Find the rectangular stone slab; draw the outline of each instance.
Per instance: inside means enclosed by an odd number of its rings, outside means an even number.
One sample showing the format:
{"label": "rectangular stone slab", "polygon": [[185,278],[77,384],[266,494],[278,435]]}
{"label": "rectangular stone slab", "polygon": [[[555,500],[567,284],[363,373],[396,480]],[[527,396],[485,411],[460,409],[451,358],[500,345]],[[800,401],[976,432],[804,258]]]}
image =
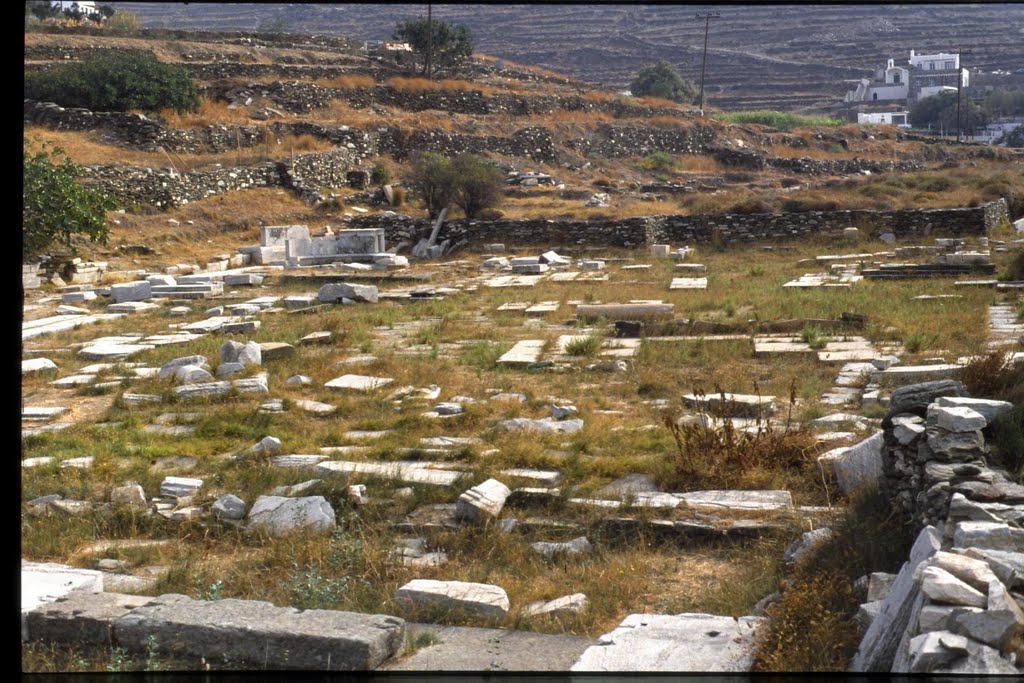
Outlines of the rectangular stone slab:
{"label": "rectangular stone slab", "polygon": [[740,618],[702,614],[661,615],[655,614],[630,614],[615,630],[600,637],[599,644],[588,648],[571,668],[572,672],[649,671],[665,672],[702,671],[748,671],[752,663],[751,651],[754,633],[763,618],[745,616]]}
{"label": "rectangular stone slab", "polygon": [[109,646],[112,642],[113,621],[154,599],[150,596],[103,592],[94,593],[79,591],[73,591],[54,602],[44,604],[26,615],[29,638],[62,645],[76,645],[84,643]]}
{"label": "rectangular stone slab", "polygon": [[789,491],[779,490],[753,490],[749,491],[717,490],[710,490],[687,493],[674,494],[691,506],[718,509],[725,508],[747,510],[781,510],[793,508],[792,496]]}
{"label": "rectangular stone slab", "polygon": [[512,348],[500,357],[497,362],[500,365],[520,366],[527,365],[537,362],[540,358],[541,354],[546,343],[546,340],[521,340],[515,344]]}
{"label": "rectangular stone slab", "polygon": [[387,378],[347,374],[329,381],[324,385],[328,388],[362,391],[371,391],[393,382],[393,378]]}
{"label": "rectangular stone slab", "polygon": [[678,278],[673,278],[670,284],[670,290],[693,289],[703,290],[707,288],[708,281],[706,277],[696,278],[676,277]]}
{"label": "rectangular stone slab", "polygon": [[145,652],[152,641],[160,653],[197,660],[201,657],[214,662],[227,660],[262,669],[356,671],[372,670],[397,653],[404,643],[405,621],[397,617],[324,610],[299,610],[288,607],[278,607],[268,602],[230,599],[217,601],[193,600],[185,596],[172,594],[161,596],[148,605],[136,609],[114,622],[114,635],[118,644],[132,651]]}
{"label": "rectangular stone slab", "polygon": [[619,320],[631,320],[640,318],[647,319],[652,318],[656,319],[669,318],[673,315],[674,305],[670,303],[643,303],[641,304],[582,304],[577,307],[577,317],[581,319],[590,318],[605,318]]}
{"label": "rectangular stone slab", "polygon": [[395,591],[395,601],[415,607],[437,606],[448,609],[460,610],[485,617],[505,617],[509,608],[509,602],[506,592],[498,586],[457,581],[444,581],[421,579],[414,579]]}

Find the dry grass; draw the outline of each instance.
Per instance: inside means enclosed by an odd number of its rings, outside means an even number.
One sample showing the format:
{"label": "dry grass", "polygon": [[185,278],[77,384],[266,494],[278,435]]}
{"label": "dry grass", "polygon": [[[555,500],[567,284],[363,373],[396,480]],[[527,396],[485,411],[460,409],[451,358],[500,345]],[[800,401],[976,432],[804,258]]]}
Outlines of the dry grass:
{"label": "dry grass", "polygon": [[199,154],[167,154],[160,152],[149,152],[116,146],[103,142],[103,133],[99,131],[84,132],[70,131],[58,131],[36,126],[27,126],[24,133],[27,137],[47,140],[63,148],[74,162],[81,165],[119,164],[131,166],[143,166],[160,168],[172,166],[179,171],[201,171],[218,164],[226,166],[246,166],[274,159],[281,159],[293,153],[304,153],[326,151],[334,148],[330,142],[305,134],[297,136],[288,135],[281,138],[279,142],[268,132],[267,137],[274,141],[264,145],[219,153]]}
{"label": "dry grass", "polygon": [[344,74],[334,78],[322,79],[317,80],[316,83],[321,86],[345,89],[372,88],[377,85],[376,81],[371,75],[367,74],[351,73],[353,74]]}
{"label": "dry grass", "polygon": [[432,91],[465,92],[479,91],[484,95],[495,95],[494,89],[482,84],[468,81],[453,79],[433,80],[415,77],[404,77],[396,76],[388,79],[384,84],[400,91]]}

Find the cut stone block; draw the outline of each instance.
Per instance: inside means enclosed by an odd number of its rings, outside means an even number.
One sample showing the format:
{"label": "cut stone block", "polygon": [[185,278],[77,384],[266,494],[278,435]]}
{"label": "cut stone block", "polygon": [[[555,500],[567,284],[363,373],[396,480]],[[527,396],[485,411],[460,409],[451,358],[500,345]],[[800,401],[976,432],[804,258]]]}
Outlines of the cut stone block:
{"label": "cut stone block", "polygon": [[114,303],[121,303],[127,301],[142,301],[153,297],[153,284],[144,280],[139,280],[129,283],[123,283],[119,285],[111,285],[111,298],[114,299]]}
{"label": "cut stone block", "polygon": [[395,601],[401,605],[411,608],[431,607],[447,610],[459,610],[477,616],[489,618],[503,618],[509,610],[509,601],[506,592],[500,587],[487,584],[452,581],[442,581],[422,579],[415,579],[400,587],[395,594]]}
{"label": "cut stone block", "polygon": [[574,672],[620,672],[633,671],[656,672],[713,672],[717,671],[746,672],[751,668],[754,635],[763,618],[746,616],[738,618],[705,614],[686,613],[681,615],[631,614],[613,631],[600,637],[598,644],[587,649],[570,670]]}
{"label": "cut stone block", "polygon": [[504,504],[511,492],[509,488],[502,483],[492,478],[487,480],[463,493],[456,502],[456,519],[469,522],[481,522],[489,518],[495,518],[499,515]]}
{"label": "cut stone block", "polygon": [[948,572],[936,566],[927,566],[921,574],[921,588],[924,594],[934,602],[938,603],[981,607],[985,607],[987,603],[986,595],[974,589]]}
{"label": "cut stone block", "polygon": [[149,603],[155,598],[150,596],[103,592],[86,592],[77,590],[67,594],[53,602],[46,603],[26,615],[29,639],[68,646],[83,645],[109,646],[113,641],[113,628],[115,620],[128,614],[131,610]]}
{"label": "cut stone block", "polygon": [[584,593],[576,593],[551,600],[530,603],[523,607],[522,616],[527,617],[535,617],[544,616],[563,617],[576,615],[582,613],[588,605],[588,601]]}
{"label": "cut stone block", "polygon": [[378,290],[377,286],[345,283],[329,283],[321,287],[317,296],[320,303],[336,303],[346,299],[359,302],[378,303]]}
{"label": "cut stone block", "polygon": [[160,486],[160,491],[161,495],[170,496],[176,498],[183,498],[195,495],[202,487],[204,483],[202,479],[169,476],[164,479]]}
{"label": "cut stone block", "polygon": [[415,461],[399,461],[382,463],[339,461],[320,462],[313,471],[320,476],[342,476],[347,478],[354,474],[363,474],[385,478],[395,479],[404,483],[440,486],[452,486],[467,475],[462,471],[440,468],[434,463]]}
{"label": "cut stone block", "polygon": [[215,601],[193,600],[182,595],[171,594],[161,596],[116,621],[114,627],[115,640],[131,651],[145,653],[152,642],[161,654],[197,661],[202,658],[212,662],[228,661],[256,669],[366,671],[374,669],[398,652],[405,640],[405,622],[397,617],[317,609],[301,611],[290,607],[278,607],[268,602],[231,599]]}
{"label": "cut stone block", "polygon": [[687,394],[682,397],[683,403],[688,407],[716,413],[721,413],[733,417],[754,417],[772,414],[775,410],[774,396],[765,396],[725,393],[723,394],[709,394],[702,396]]}
{"label": "cut stone block", "polygon": [[276,360],[291,357],[294,353],[294,347],[290,344],[279,342],[265,342],[258,345],[261,352],[261,359],[264,361]]}
{"label": "cut stone block", "polygon": [[690,278],[678,277],[672,279],[669,289],[672,290],[684,290],[695,289],[702,290],[707,289],[708,281],[706,277],[698,278]]}
{"label": "cut stone block", "polygon": [[671,318],[674,310],[674,304],[668,303],[640,303],[636,304],[581,304],[577,306],[577,319],[593,319],[606,318],[616,320],[657,319]]}
{"label": "cut stone block", "polygon": [[104,587],[102,574],[98,571],[81,569],[54,563],[33,563],[22,560],[20,577],[21,595],[21,634],[23,642],[30,637],[26,615],[45,603],[50,603],[75,591],[94,593],[101,593]]}
{"label": "cut stone block", "polygon": [[973,432],[986,427],[986,420],[983,415],[966,406],[945,407],[934,404],[927,409],[928,422],[951,432]]}
{"label": "cut stone block", "polygon": [[52,372],[58,372],[58,366],[52,360],[45,358],[34,358],[34,359],[21,360],[22,375],[28,374]]}
{"label": "cut stone block", "polygon": [[882,463],[883,431],[878,432],[852,447],[830,451],[819,457],[819,462],[830,467],[844,493],[848,495],[860,487],[877,488],[882,478]]}
{"label": "cut stone block", "polygon": [[1024,545],[1024,530],[1017,528],[1012,528],[1005,523],[964,521],[956,523],[953,538],[953,544],[955,548],[973,548],[1020,552]]}
{"label": "cut stone block", "polygon": [[1013,404],[1009,402],[965,397],[943,396],[937,398],[936,402],[942,407],[962,407],[969,408],[982,415],[985,419],[986,423],[990,424],[998,417],[1004,413],[1012,410]]}
{"label": "cut stone block", "polygon": [[551,558],[557,555],[568,555],[572,556],[591,553],[593,549],[592,545],[586,537],[581,536],[566,542],[535,542],[530,545],[531,550],[546,558]]}
{"label": "cut stone block", "polygon": [[757,510],[779,510],[792,509],[793,505],[792,496],[789,491],[777,490],[742,491],[720,490],[709,490],[686,493],[673,494],[693,507],[715,509]]}
{"label": "cut stone block", "polygon": [[324,385],[329,388],[360,391],[367,392],[377,389],[393,382],[393,378],[387,378],[367,376],[349,374],[333,379]]}
{"label": "cut stone block", "polygon": [[584,427],[583,419],[554,420],[556,419],[549,417],[540,419],[520,418],[514,418],[502,421],[497,425],[498,429],[509,430],[531,430],[545,432],[576,433]]}

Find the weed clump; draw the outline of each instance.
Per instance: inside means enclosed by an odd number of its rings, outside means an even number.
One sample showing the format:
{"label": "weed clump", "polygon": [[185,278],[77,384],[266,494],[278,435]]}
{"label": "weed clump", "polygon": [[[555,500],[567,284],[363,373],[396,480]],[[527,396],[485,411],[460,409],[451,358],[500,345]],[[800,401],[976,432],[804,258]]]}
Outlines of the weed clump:
{"label": "weed clump", "polygon": [[586,336],[574,339],[566,345],[566,354],[573,356],[580,356],[589,357],[594,355],[601,346],[604,338],[598,334],[591,334]]}
{"label": "weed clump", "polygon": [[792,410],[796,403],[796,381],[790,387],[789,412],[783,425],[780,429],[759,413],[752,427],[745,429],[737,428],[727,415],[731,412],[724,390],[716,386],[715,391],[721,398],[721,408],[702,412],[698,419],[687,422],[667,413],[662,420],[676,443],[676,452],[672,454],[662,483],[674,490],[709,488],[753,488],[771,486],[781,475],[802,470],[813,461],[817,442],[808,428],[793,425]]}

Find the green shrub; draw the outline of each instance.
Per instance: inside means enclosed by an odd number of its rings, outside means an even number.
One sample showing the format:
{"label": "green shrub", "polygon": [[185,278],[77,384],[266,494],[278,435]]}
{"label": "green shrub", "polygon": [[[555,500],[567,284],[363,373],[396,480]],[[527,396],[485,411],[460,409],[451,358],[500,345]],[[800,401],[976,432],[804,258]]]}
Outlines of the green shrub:
{"label": "green shrub", "polygon": [[382,185],[387,184],[390,178],[390,173],[387,167],[382,164],[383,163],[378,162],[371,168],[371,182],[376,185]]}
{"label": "green shrub", "polygon": [[672,170],[673,166],[673,161],[672,156],[665,152],[655,152],[645,157],[643,166],[648,170],[658,173],[663,173]]}
{"label": "green shrub", "polygon": [[592,356],[600,348],[603,341],[602,335],[598,334],[591,334],[586,336],[574,339],[566,345],[566,354],[574,356]]}
{"label": "green shrub", "polygon": [[821,330],[813,326],[806,326],[801,333],[801,338],[803,342],[807,344],[813,349],[817,350],[823,348],[827,342],[827,338],[822,334]]}
{"label": "green shrub", "polygon": [[116,201],[103,193],[83,187],[75,179],[82,174],[82,169],[71,162],[60,147],[49,148],[45,141],[32,141],[39,148],[33,153],[29,151],[30,143],[25,139],[23,166],[23,256],[37,255],[55,243],[72,250],[72,237],[84,235],[94,242],[104,244],[107,240],[106,211],[116,208]]}
{"label": "green shrub", "polygon": [[66,107],[81,107],[97,111],[118,111],[139,110],[155,112],[165,108],[173,109],[180,113],[197,110],[200,102],[198,93],[192,80],[184,70],[179,67],[162,63],[150,55],[116,53],[71,64],[63,64],[40,71],[25,73],[24,97],[41,101],[51,101]]}

